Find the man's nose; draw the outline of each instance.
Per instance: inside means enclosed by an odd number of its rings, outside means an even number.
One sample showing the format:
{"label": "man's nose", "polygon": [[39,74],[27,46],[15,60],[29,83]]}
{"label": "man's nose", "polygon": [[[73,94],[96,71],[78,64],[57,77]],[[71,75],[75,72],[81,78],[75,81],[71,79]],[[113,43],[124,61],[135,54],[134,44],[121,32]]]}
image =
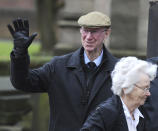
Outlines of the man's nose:
{"label": "man's nose", "polygon": [[90,32],[87,33],[87,38],[92,38],[92,33]]}

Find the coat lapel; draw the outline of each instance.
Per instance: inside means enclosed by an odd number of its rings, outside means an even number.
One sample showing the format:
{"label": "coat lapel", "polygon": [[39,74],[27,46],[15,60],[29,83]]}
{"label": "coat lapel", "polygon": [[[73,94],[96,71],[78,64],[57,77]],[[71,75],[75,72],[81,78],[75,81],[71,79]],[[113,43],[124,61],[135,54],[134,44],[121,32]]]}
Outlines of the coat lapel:
{"label": "coat lapel", "polygon": [[140,106],[139,109],[142,114],[143,114],[144,118],[140,117],[139,120],[139,122],[137,126],[137,130],[140,131],[146,131],[150,129],[146,129],[149,127],[146,125],[148,120],[149,122],[150,120],[149,115],[147,113],[144,107],[145,106]]}
{"label": "coat lapel", "polygon": [[93,86],[89,100],[88,106],[89,104],[90,106],[90,104],[93,100],[95,97],[97,93],[101,88],[105,81],[109,80],[107,79],[111,80],[109,79],[110,75],[110,71],[106,70],[105,70],[101,72],[100,72],[97,77],[96,76],[95,82]]}
{"label": "coat lapel", "polygon": [[118,131],[128,131],[128,127],[126,119],[124,112],[122,103],[119,97],[120,96],[114,95],[114,99],[118,102],[115,103],[117,103],[117,107],[119,115],[118,119],[116,123],[117,127],[116,125],[116,129],[118,129]]}
{"label": "coat lapel", "polygon": [[[104,60],[102,61],[104,61],[102,66],[101,69],[102,67],[101,73],[100,71],[96,78],[92,89],[88,105],[90,105],[93,100],[95,97],[97,93],[101,88],[102,87],[103,87],[104,82],[109,81],[111,81],[111,71],[113,70],[114,66],[117,61],[117,59],[109,53],[107,49],[104,47],[104,58],[103,56]],[[108,87],[106,88],[110,88],[112,87]],[[105,85],[107,85],[106,83]]]}
{"label": "coat lapel", "polygon": [[84,88],[85,84],[86,86],[86,81],[85,77],[81,64],[81,59],[80,61],[81,57],[81,51],[83,51],[83,48],[81,48],[79,49],[72,54],[72,55],[67,62],[66,67],[70,69],[74,74],[76,78],[79,82],[81,86],[80,87]]}
{"label": "coat lapel", "polygon": [[73,71],[76,77],[81,85],[82,88],[85,88],[86,83],[85,78],[84,72],[83,72],[82,68],[78,69],[77,69]]}
{"label": "coat lapel", "polygon": [[140,131],[146,131],[145,127],[145,123],[144,118],[140,117],[139,120],[139,122],[137,126],[137,130]]}

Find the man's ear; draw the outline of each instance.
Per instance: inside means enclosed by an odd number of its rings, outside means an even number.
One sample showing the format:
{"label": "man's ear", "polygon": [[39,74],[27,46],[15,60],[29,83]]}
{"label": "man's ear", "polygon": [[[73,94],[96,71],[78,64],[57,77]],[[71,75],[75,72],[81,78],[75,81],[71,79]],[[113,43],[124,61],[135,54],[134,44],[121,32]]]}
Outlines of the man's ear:
{"label": "man's ear", "polygon": [[122,93],[125,94],[124,92],[126,92],[126,88],[122,88]]}
{"label": "man's ear", "polygon": [[111,33],[111,29],[107,29],[105,33],[106,36],[109,36]]}
{"label": "man's ear", "polygon": [[80,33],[82,33],[82,26],[80,29]]}

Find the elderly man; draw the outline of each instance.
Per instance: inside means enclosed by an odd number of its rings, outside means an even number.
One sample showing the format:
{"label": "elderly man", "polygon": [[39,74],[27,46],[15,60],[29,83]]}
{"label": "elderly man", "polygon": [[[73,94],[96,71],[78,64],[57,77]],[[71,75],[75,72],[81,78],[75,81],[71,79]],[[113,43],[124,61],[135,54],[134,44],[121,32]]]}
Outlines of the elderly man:
{"label": "elderly man", "polygon": [[125,57],[127,58],[122,58],[116,65],[112,73],[112,90],[115,95],[99,105],[93,113],[89,116],[84,125],[81,131],[147,131],[147,123],[148,117],[143,107],[139,107],[143,105],[144,105],[145,102],[148,96],[150,96],[150,81],[154,79],[156,75],[157,67],[157,65],[154,65],[148,62],[140,60],[135,57]]}
{"label": "elderly man", "polygon": [[96,106],[96,105],[105,100],[112,95],[111,86],[111,79],[110,74],[117,60],[116,58],[111,55],[105,47],[103,42],[107,39],[110,34],[111,28],[110,30],[111,23],[109,17],[100,12],[95,11],[87,14],[79,18],[78,23],[81,27],[80,29],[81,37],[82,47],[74,52],[67,54],[63,56],[55,56],[52,60],[41,67],[37,69],[29,70],[29,57],[27,49],[37,34],[34,33],[33,35],[29,36],[29,25],[27,20],[17,19],[13,21],[13,27],[10,25],[7,26],[14,40],[14,47],[11,53],[11,81],[14,87],[21,90],[28,92],[47,92],[49,97],[50,109],[50,118],[49,131],[79,131],[85,119],[88,115]]}

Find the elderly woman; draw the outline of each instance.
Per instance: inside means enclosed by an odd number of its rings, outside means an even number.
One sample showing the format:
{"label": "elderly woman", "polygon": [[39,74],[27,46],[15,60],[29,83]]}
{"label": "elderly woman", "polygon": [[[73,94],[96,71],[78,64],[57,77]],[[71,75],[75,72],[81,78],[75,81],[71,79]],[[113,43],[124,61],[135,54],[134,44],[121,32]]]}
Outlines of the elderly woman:
{"label": "elderly woman", "polygon": [[111,76],[112,76],[112,90],[114,94],[113,96],[106,101],[100,104],[96,109],[96,110],[91,113],[84,124],[81,130],[82,131],[147,131],[146,126],[146,122],[148,118],[146,113],[142,105],[146,102],[145,101],[150,94],[150,81],[151,81],[155,78],[156,74],[157,66],[145,61],[137,59],[136,57],[125,57],[127,58],[123,58],[116,64]]}

